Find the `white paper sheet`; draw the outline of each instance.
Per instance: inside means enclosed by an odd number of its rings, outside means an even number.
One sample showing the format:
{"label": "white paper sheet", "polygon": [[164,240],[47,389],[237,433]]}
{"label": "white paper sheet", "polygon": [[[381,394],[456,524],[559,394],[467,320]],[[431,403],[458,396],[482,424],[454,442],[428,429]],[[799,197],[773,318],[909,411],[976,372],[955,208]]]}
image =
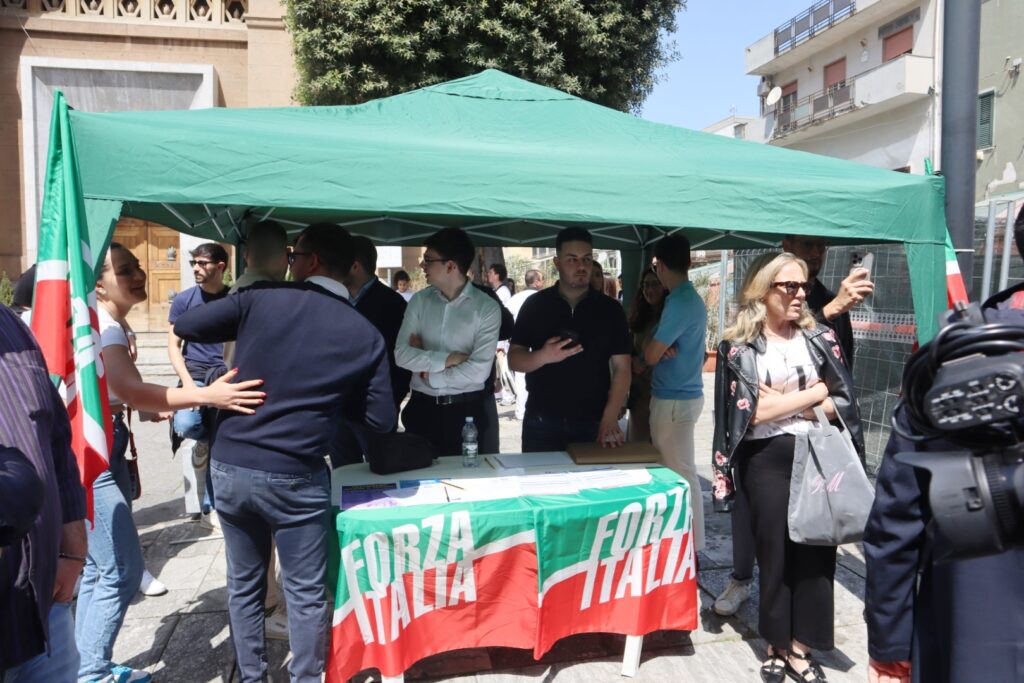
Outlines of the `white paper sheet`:
{"label": "white paper sheet", "polygon": [[568,453],[560,451],[555,452],[520,453],[512,454],[500,454],[492,457],[504,468],[538,467],[545,466],[570,466],[574,464]]}

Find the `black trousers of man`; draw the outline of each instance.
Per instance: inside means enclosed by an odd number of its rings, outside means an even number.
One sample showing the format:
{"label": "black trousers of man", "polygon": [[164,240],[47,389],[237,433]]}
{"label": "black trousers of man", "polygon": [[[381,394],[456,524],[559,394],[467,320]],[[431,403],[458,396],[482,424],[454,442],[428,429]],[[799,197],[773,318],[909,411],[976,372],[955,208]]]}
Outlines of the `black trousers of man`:
{"label": "black trousers of man", "polygon": [[479,453],[496,452],[496,448],[492,451],[485,444],[491,445],[496,441],[497,423],[487,419],[486,402],[494,403],[493,395],[487,390],[452,396],[433,397],[416,391],[411,392],[411,396],[402,413],[402,422],[407,432],[417,434],[431,441],[441,456],[461,455],[462,451],[462,432],[466,417],[473,417],[478,430]]}

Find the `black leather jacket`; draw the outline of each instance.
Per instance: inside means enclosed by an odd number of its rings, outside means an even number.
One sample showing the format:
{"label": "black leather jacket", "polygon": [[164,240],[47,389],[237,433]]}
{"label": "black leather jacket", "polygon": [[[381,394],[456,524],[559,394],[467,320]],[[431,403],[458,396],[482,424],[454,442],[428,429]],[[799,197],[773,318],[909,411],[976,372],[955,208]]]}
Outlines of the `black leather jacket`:
{"label": "black leather jacket", "polygon": [[[731,510],[734,493],[732,473],[732,460],[735,452],[751,424],[752,417],[756,412],[759,393],[759,383],[756,364],[756,354],[766,351],[766,340],[762,335],[749,344],[724,341],[719,344],[716,369],[714,407],[715,427],[713,440],[712,487],[714,504],[717,511]],[[847,429],[862,461],[864,457],[864,444],[859,409],[854,396],[854,385],[835,334],[831,329],[819,324],[813,329],[802,329],[812,358],[835,406],[842,425]]]}

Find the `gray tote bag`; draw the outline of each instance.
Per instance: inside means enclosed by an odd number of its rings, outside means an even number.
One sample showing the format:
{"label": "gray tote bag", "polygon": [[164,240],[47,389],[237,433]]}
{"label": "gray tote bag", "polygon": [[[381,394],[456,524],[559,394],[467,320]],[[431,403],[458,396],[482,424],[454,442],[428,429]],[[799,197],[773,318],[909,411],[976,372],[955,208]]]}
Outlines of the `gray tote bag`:
{"label": "gray tote bag", "polygon": [[841,431],[829,423],[820,407],[815,407],[816,421],[811,422],[807,436],[799,435],[796,439],[788,512],[788,528],[791,541],[807,545],[838,545],[861,540],[874,498],[874,492],[847,431]]}

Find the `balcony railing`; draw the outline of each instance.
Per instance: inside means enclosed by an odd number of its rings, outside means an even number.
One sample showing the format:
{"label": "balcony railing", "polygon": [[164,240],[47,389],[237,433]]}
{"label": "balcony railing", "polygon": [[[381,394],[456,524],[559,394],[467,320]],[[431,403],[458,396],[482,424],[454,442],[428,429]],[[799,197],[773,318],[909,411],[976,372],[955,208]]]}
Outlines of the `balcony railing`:
{"label": "balcony railing", "polygon": [[855,11],[855,0],[820,0],[810,8],[776,29],[774,33],[775,41],[775,54],[779,55],[790,50],[821,32],[830,28],[840,21],[852,15]]}
{"label": "balcony railing", "polygon": [[766,111],[775,115],[773,139],[783,136],[813,122],[829,119],[854,108],[854,81],[845,81],[824,90],[794,101],[780,102]]}
{"label": "balcony railing", "polygon": [[0,0],[0,15],[12,11],[21,14],[59,18],[71,17],[81,19],[89,19],[137,23],[142,22],[173,25],[187,24],[192,26],[235,25],[244,24],[250,0]]}

